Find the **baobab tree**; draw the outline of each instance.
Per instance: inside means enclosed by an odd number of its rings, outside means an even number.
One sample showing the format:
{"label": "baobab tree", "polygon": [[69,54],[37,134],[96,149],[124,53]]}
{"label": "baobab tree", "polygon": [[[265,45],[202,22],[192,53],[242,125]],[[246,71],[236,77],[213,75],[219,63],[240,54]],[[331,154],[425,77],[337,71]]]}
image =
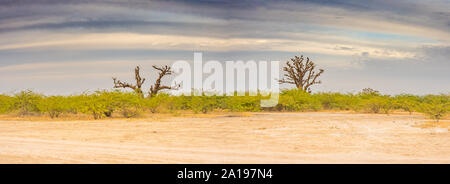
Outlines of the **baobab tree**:
{"label": "baobab tree", "polygon": [[135,77],[136,83],[135,85],[117,80],[117,78],[113,77],[114,84],[114,88],[130,88],[134,90],[136,94],[137,94],[143,97],[143,95],[142,86],[145,81],[145,78],[142,78],[140,75],[140,68],[138,65],[135,69]]}
{"label": "baobab tree", "polygon": [[[166,65],[167,66],[160,67],[153,65],[152,67],[157,70],[159,70],[159,74],[157,80],[156,78],[155,84],[150,87],[149,96],[150,97],[151,97],[157,94],[160,90],[167,89],[178,89],[179,85],[175,86],[169,86],[161,85],[161,81],[164,76],[171,75],[173,72],[170,67]],[[113,78],[114,86],[114,88],[129,88],[134,90],[136,94],[141,95],[139,96],[144,97],[144,92],[143,94],[142,86],[146,79],[141,77],[140,72],[140,68],[138,65],[135,69],[135,76],[136,84],[132,84],[124,82],[116,79],[118,78]]]}
{"label": "baobab tree", "polygon": [[279,83],[283,83],[292,84],[296,85],[297,88],[305,91],[311,93],[310,87],[315,84],[321,84],[321,80],[317,81],[317,79],[324,71],[323,69],[315,70],[316,65],[307,57],[306,62],[302,54],[301,57],[296,56],[289,61],[285,62],[287,66],[283,67],[283,71],[288,72],[283,76],[287,77],[280,80],[279,79]]}
{"label": "baobab tree", "polygon": [[160,90],[169,89],[175,90],[179,88],[180,86],[181,85],[171,86],[167,86],[161,85],[161,81],[163,77],[167,75],[170,75],[174,72],[170,69],[172,68],[168,66],[167,65],[163,67],[158,67],[154,65],[152,67],[157,70],[159,70],[159,75],[156,81],[155,80],[155,84],[150,87],[149,96],[151,97],[157,94]]}

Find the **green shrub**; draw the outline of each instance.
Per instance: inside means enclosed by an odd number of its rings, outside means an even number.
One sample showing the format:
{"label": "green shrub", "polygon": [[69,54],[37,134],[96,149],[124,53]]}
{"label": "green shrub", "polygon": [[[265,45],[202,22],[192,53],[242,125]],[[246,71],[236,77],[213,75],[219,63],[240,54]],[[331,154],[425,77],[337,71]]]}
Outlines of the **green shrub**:
{"label": "green shrub", "polygon": [[141,95],[140,94],[132,93],[121,93],[115,100],[115,105],[117,105],[113,108],[116,109],[122,113],[123,117],[129,118],[138,116],[141,111],[143,103],[143,99]]}
{"label": "green shrub", "polygon": [[235,112],[240,112],[247,111],[254,112],[261,111],[260,100],[259,96],[249,96],[245,95],[247,96],[226,96],[224,103],[225,108]]}
{"label": "green shrub", "polygon": [[190,101],[189,107],[191,108],[194,113],[203,112],[201,113],[206,113],[213,110],[215,107],[215,99],[211,97],[205,96],[193,96]]}
{"label": "green shrub", "polygon": [[391,110],[395,108],[394,104],[390,96],[386,95],[382,95],[380,94],[376,91],[369,88],[366,88],[370,90],[367,90],[366,90],[358,94],[357,97],[360,98],[361,102],[360,104],[362,109],[366,112],[371,113],[378,113],[382,112],[388,114],[389,114]]}
{"label": "green shrub", "polygon": [[13,110],[15,102],[14,103],[14,98],[9,96],[4,95],[0,95],[0,114],[11,112]]}
{"label": "green shrub", "polygon": [[395,107],[394,103],[390,96],[382,96],[381,99],[382,103],[381,104],[381,109],[383,113],[388,114],[392,111]]}
{"label": "green shrub", "polygon": [[377,97],[373,97],[368,99],[363,100],[362,105],[365,112],[372,113],[378,113],[380,112],[383,105],[383,102],[381,98]]}
{"label": "green shrub", "polygon": [[159,112],[160,103],[161,104],[164,100],[161,96],[162,95],[158,94],[154,96],[153,96],[150,98],[144,100],[144,107],[151,111],[149,112],[155,113]]}
{"label": "green shrub", "polygon": [[184,97],[174,96],[170,96],[169,94],[165,93],[160,93],[156,95],[144,100],[144,106],[148,109],[153,113],[162,112],[173,112],[177,110],[185,108],[187,102],[182,98]]}
{"label": "green shrub", "polygon": [[355,107],[352,106],[358,105],[358,101],[356,97],[355,97],[351,94],[331,93],[319,93],[317,94],[313,94],[313,96],[316,96],[321,103],[322,108],[328,110],[349,110]]}
{"label": "green shrub", "polygon": [[401,109],[407,112],[409,112],[409,114],[413,114],[411,113],[418,107],[420,99],[416,96],[407,94],[401,94],[403,95],[398,95],[394,97],[394,105],[396,109]]}
{"label": "green shrub", "polygon": [[313,95],[302,90],[296,89],[292,89],[294,90],[286,90],[282,92],[280,96],[279,103],[285,110],[292,111],[317,111],[321,109],[322,105],[319,99],[314,97]]}
{"label": "green shrub", "polygon": [[350,110],[367,112],[372,113],[389,113],[394,110],[400,109],[409,112],[418,111],[426,114],[437,121],[449,113],[449,95],[435,95],[419,96],[404,94],[392,97],[387,95],[381,95],[378,91],[368,89],[360,93],[355,94],[329,93],[322,93],[312,94],[296,89],[285,90],[280,93],[279,104],[275,107],[261,109],[260,102],[263,96],[249,96],[247,92],[245,96],[206,96],[204,93],[203,96],[174,96],[164,93],[160,93],[154,96],[147,98],[143,98],[133,92],[109,91],[97,91],[93,93],[85,93],[80,95],[66,96],[50,96],[46,97],[28,90],[17,93],[12,96],[0,95],[0,113],[18,112],[21,116],[36,113],[45,113],[54,119],[64,113],[71,113],[76,114],[80,113],[92,115],[96,119],[100,119],[106,117],[110,117],[114,114],[120,114],[127,118],[138,116],[143,110],[148,110],[153,113],[162,112],[173,112],[179,110],[191,110],[195,113],[207,113],[216,109],[241,112],[246,111],[254,112],[263,110],[268,111],[293,111],[297,112],[310,111],[317,111],[322,109],[331,110]]}
{"label": "green shrub", "polygon": [[77,99],[78,100],[79,100],[77,104],[76,102],[77,112],[79,112],[87,114],[91,114],[94,118],[95,119],[100,119],[104,117],[106,117],[105,112],[109,111],[108,107],[107,107],[105,102],[100,98],[99,99],[99,94],[95,94],[87,95],[89,94],[84,94]]}
{"label": "green shrub", "polygon": [[55,118],[59,117],[61,113],[66,112],[68,112],[70,108],[69,104],[67,101],[67,97],[61,96],[49,96],[51,97],[46,97],[42,99],[38,105],[39,110],[44,113],[48,113],[49,115],[52,119]]}
{"label": "green shrub", "polygon": [[137,94],[129,92],[121,92],[116,90],[114,91],[97,91],[92,94],[84,94],[73,99],[78,101],[72,104],[76,106],[76,112],[79,112],[87,114],[92,114],[95,119],[100,119],[106,117],[112,117],[112,114],[115,112],[121,113],[124,117],[128,118],[137,116],[142,110],[142,107],[144,103],[143,99]]}
{"label": "green shrub", "polygon": [[124,92],[120,92],[119,90],[109,91],[104,90],[102,91],[96,91],[95,94],[94,98],[98,98],[98,101],[103,105],[105,109],[103,113],[104,113],[104,116],[109,117],[111,117],[114,112],[119,108],[120,108],[121,103],[125,103],[123,101],[127,99],[123,99],[123,96],[129,93]]}
{"label": "green shrub", "polygon": [[82,110],[86,102],[85,101],[87,97],[85,96],[88,94],[83,94],[79,95],[67,96],[66,99],[67,107],[68,105],[67,113],[77,114],[81,113],[85,113]]}
{"label": "green shrub", "polygon": [[418,107],[419,111],[427,115],[438,122],[439,120],[450,112],[450,104],[449,95],[428,95],[423,98],[423,103]]}
{"label": "green shrub", "polygon": [[42,95],[35,93],[30,90],[26,90],[15,94],[14,97],[15,97],[15,101],[14,108],[18,110],[19,115],[23,116],[25,115],[29,115],[35,113],[40,113],[38,106],[39,103],[42,99]]}

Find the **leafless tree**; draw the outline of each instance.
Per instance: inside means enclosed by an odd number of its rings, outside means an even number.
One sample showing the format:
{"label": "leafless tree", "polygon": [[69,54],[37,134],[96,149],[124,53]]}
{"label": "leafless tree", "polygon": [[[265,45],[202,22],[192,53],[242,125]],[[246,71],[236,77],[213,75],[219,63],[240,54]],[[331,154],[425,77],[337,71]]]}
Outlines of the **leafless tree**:
{"label": "leafless tree", "polygon": [[319,84],[322,82],[320,81],[316,81],[317,79],[324,71],[323,69],[319,69],[317,72],[315,69],[316,65],[307,57],[305,62],[303,55],[300,57],[296,56],[289,61],[286,62],[287,67],[286,65],[283,69],[283,71],[288,72],[283,76],[287,77],[280,80],[278,81],[281,83],[294,84],[299,89],[301,89],[310,93],[311,93],[310,87],[315,84]]}
{"label": "leafless tree", "polygon": [[[149,95],[151,97],[157,94],[160,90],[169,89],[177,89],[181,86],[179,85],[173,86],[169,86],[161,85],[161,81],[163,77],[169,75],[173,74],[173,72],[170,67],[166,65],[162,67],[160,67],[153,65],[152,67],[157,70],[159,71],[159,75],[155,82],[155,84],[150,87]],[[114,84],[114,88],[129,88],[133,89],[136,93],[143,97],[144,97],[143,91],[142,90],[142,86],[145,81],[145,78],[140,77],[140,68],[138,65],[135,69],[135,77],[136,83],[135,85],[117,80],[117,78],[113,78]]]}
{"label": "leafless tree", "polygon": [[173,74],[173,72],[170,67],[166,65],[167,66],[160,67],[153,65],[152,67],[157,70],[159,71],[159,75],[156,81],[155,80],[155,84],[150,87],[150,91],[149,93],[150,97],[151,97],[157,94],[160,90],[169,89],[178,89],[180,85],[172,86],[167,86],[161,85],[161,81],[164,76]]}
{"label": "leafless tree", "polygon": [[136,93],[142,96],[143,96],[142,86],[145,81],[145,78],[141,78],[140,73],[140,68],[138,65],[135,69],[135,77],[136,83],[135,85],[117,80],[117,78],[113,78],[114,84],[114,88],[129,88],[133,89]]}

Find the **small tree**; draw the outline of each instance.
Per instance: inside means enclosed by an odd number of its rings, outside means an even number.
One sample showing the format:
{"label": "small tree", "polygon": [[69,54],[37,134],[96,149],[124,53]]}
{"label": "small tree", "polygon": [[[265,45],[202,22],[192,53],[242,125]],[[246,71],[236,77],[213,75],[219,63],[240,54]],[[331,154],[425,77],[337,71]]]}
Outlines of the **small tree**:
{"label": "small tree", "polygon": [[429,95],[425,97],[425,101],[418,106],[419,111],[420,111],[436,121],[437,123],[442,118],[446,116],[450,111],[450,104],[448,96],[430,95]]}
{"label": "small tree", "polygon": [[42,99],[42,95],[32,92],[34,91],[28,90],[24,90],[26,91],[22,91],[14,95],[15,99],[15,108],[19,110],[19,114],[22,116],[28,115],[39,111],[38,105],[41,99]]}
{"label": "small tree", "polygon": [[391,102],[389,101],[389,97],[387,96],[383,96],[376,90],[369,88],[365,88],[357,95],[362,99],[361,103],[362,107],[366,112],[373,113],[379,113],[382,111],[387,114],[389,113],[389,112],[392,108],[393,107]]}
{"label": "small tree", "polygon": [[382,100],[381,106],[381,110],[386,114],[389,114],[395,106],[393,101],[390,96],[384,95],[386,96],[382,96],[381,100]]}
{"label": "small tree", "polygon": [[401,109],[407,112],[411,115],[413,111],[417,108],[419,100],[420,99],[416,96],[407,94],[400,94],[402,95],[397,95],[395,98],[395,108]]}
{"label": "small tree", "polygon": [[280,80],[278,81],[281,83],[294,84],[297,88],[305,91],[309,93],[311,93],[310,87],[315,84],[319,84],[322,82],[320,81],[316,81],[317,79],[324,71],[323,69],[319,69],[319,71],[315,70],[316,65],[307,57],[305,62],[303,55],[300,57],[296,56],[289,61],[286,62],[287,67],[286,65],[282,70],[288,73],[283,76],[287,77]]}
{"label": "small tree", "polygon": [[40,102],[38,106],[41,112],[46,112],[53,120],[53,118],[57,118],[64,112],[69,111],[69,107],[67,102],[67,98],[63,96],[51,96],[49,97],[43,98]]}

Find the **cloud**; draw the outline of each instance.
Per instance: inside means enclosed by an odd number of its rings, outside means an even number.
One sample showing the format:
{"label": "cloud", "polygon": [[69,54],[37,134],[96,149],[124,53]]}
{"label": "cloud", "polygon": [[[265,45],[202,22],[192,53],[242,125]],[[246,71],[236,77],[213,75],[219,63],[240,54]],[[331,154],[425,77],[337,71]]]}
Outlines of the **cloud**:
{"label": "cloud", "polygon": [[[422,1],[418,0],[385,0],[369,1],[347,0],[327,0],[269,1],[247,0],[241,1],[207,0],[198,1],[184,0],[158,1],[136,0],[123,1],[117,0],[72,0],[66,1],[48,0],[6,0],[0,2],[0,69],[4,81],[13,86],[32,78],[40,78],[40,82],[47,80],[67,79],[76,80],[77,75],[101,77],[114,70],[133,67],[138,59],[160,59],[168,62],[175,58],[191,57],[192,51],[201,51],[219,61],[227,58],[240,59],[269,58],[283,60],[298,54],[312,56],[319,65],[327,69],[327,75],[338,81],[353,79],[359,79],[354,84],[347,84],[346,90],[357,84],[374,83],[383,84],[382,80],[389,80],[386,76],[391,77],[393,81],[404,82],[408,79],[427,81],[435,86],[427,86],[433,89],[440,83],[448,83],[448,76],[442,70],[448,66],[450,34],[450,2],[443,0]],[[425,79],[413,76],[419,75],[435,77]],[[83,81],[78,81],[79,87],[83,87]],[[401,85],[392,83],[393,88]],[[434,74],[439,70],[442,74]]]}
{"label": "cloud", "polygon": [[363,52],[370,54],[371,57],[390,58],[412,58],[416,55],[412,52],[365,46],[361,45],[351,46],[353,49],[336,49],[335,44],[324,43],[312,41],[281,39],[234,38],[222,38],[196,37],[172,35],[139,34],[129,33],[103,33],[101,34],[91,34],[69,35],[54,40],[48,39],[32,42],[10,44],[0,46],[0,50],[22,49],[43,48],[47,48],[73,50],[100,49],[141,49],[162,50],[166,49],[183,50],[212,51],[237,51],[241,50],[252,51],[279,51],[294,52],[299,51],[313,53],[324,53],[338,55],[354,55]]}
{"label": "cloud", "polygon": [[[448,23],[450,3],[443,1],[434,1],[426,4],[420,1],[383,1],[369,2],[336,0],[332,1],[236,1],[150,1],[134,0],[126,2],[118,1],[102,1],[96,0],[89,3],[81,1],[69,1],[65,4],[58,1],[21,1],[5,3],[1,6],[3,21],[7,24],[14,22],[29,21],[34,18],[36,20],[54,18],[60,18],[64,20],[56,24],[55,22],[30,24],[2,30],[11,31],[35,29],[54,29],[69,28],[104,29],[118,27],[126,27],[134,29],[139,29],[133,27],[149,27],[161,25],[179,23],[178,28],[191,25],[209,29],[217,24],[224,25],[222,34],[238,35],[256,31],[249,28],[243,27],[237,31],[233,27],[249,23],[263,25],[258,27],[278,26],[283,23],[296,23],[320,25],[326,25],[350,30],[373,31],[394,34],[404,34],[448,40],[449,35],[448,31],[450,27]],[[181,35],[186,30],[182,29],[177,31]],[[174,29],[173,24],[165,30]]]}

